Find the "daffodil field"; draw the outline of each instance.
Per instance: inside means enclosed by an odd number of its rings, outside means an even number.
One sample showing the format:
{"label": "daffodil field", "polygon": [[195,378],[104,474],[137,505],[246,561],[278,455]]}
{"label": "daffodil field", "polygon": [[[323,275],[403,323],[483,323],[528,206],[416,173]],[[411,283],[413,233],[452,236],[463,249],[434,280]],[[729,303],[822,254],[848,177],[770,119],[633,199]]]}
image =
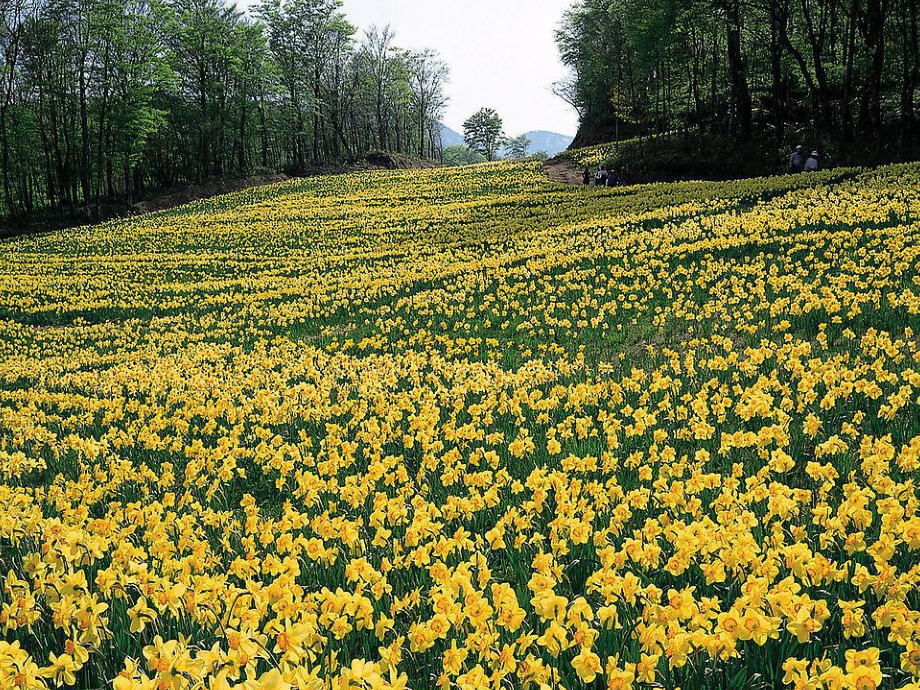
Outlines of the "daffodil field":
{"label": "daffodil field", "polygon": [[0,257],[0,689],[228,690],[580,688],[711,690],[920,688],[920,165],[713,183],[684,183],[590,190],[551,184],[536,163],[499,163],[464,168],[354,174],[280,183],[133,219],[3,242]]}
{"label": "daffodil field", "polygon": [[620,149],[621,148],[635,143],[638,139],[629,139],[618,143],[606,143],[587,147],[572,149],[564,152],[557,157],[560,160],[568,161],[582,167],[596,167],[615,159]]}

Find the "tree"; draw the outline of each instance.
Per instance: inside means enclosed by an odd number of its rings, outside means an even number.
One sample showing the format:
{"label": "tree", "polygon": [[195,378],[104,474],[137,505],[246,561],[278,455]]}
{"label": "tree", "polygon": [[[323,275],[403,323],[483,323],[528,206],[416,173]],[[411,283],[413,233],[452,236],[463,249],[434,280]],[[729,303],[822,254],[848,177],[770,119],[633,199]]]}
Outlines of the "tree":
{"label": "tree", "polygon": [[718,4],[725,14],[727,54],[731,87],[733,110],[732,126],[744,140],[750,138],[752,130],[752,102],[748,84],[745,63],[742,52],[742,17],[740,0],[718,0]]}
{"label": "tree", "polygon": [[528,156],[529,147],[531,146],[532,142],[524,133],[516,137],[508,139],[505,144],[507,156],[511,158],[524,158]]}
{"label": "tree", "polygon": [[754,139],[777,147],[807,139],[854,155],[889,144],[886,155],[901,158],[920,154],[916,94],[920,81],[917,0],[577,0],[565,14],[556,34],[557,47],[570,75],[555,84],[555,92],[578,112],[582,127],[574,145],[647,135],[728,137],[734,140]]}
{"label": "tree", "polygon": [[198,145],[198,162],[194,176],[199,181],[210,178],[214,173],[221,174],[224,167],[220,149],[222,132],[221,127],[227,120],[227,87],[241,56],[234,41],[234,29],[241,17],[238,11],[222,4],[221,0],[170,0],[167,8],[169,19],[167,44],[171,52],[172,69],[179,78],[181,88],[190,103],[195,103],[195,109],[185,113],[195,125]]}
{"label": "tree", "polygon": [[[119,40],[116,45],[113,73],[114,85],[111,104],[111,114],[106,135],[105,172],[107,197],[116,198],[116,170],[120,169],[123,186],[121,192],[128,204],[133,202],[135,171],[144,164],[145,153],[151,149],[151,143],[168,124],[169,105],[164,97],[175,83],[175,76],[160,40],[164,26],[159,15],[143,0],[128,0],[120,14]],[[175,182],[174,171],[170,165],[159,165],[157,173],[161,185],[168,186]]]}
{"label": "tree", "polygon": [[18,211],[14,201],[10,175],[10,137],[8,116],[16,94],[16,75],[21,54],[22,38],[27,9],[24,3],[14,0],[0,0],[0,51],[3,61],[3,70],[0,74],[0,145],[2,149],[0,153],[0,173],[3,177],[3,188],[4,200],[11,216],[16,216]]}
{"label": "tree", "polygon": [[444,90],[449,74],[448,68],[435,51],[424,50],[408,54],[409,66],[408,71],[412,106],[416,116],[419,141],[419,154],[423,157],[435,157],[434,142],[435,138],[429,130],[431,123],[437,123],[442,117],[447,104],[447,100]]}
{"label": "tree", "polygon": [[392,31],[372,29],[362,43],[356,46],[355,29],[342,12],[340,0],[260,0],[251,18],[236,10],[230,0],[0,0],[0,213],[8,217],[49,209],[78,220],[100,217],[104,205],[132,204],[144,193],[214,177],[246,173],[255,167],[296,172],[314,164],[355,157],[381,146],[412,155],[436,157],[441,144],[437,123],[446,103],[447,67],[433,50],[405,51],[397,46]]}
{"label": "tree", "polygon": [[307,64],[305,59],[309,20],[308,8],[299,0],[263,0],[255,8],[256,13],[263,23],[268,45],[284,94],[284,108],[287,112],[285,118],[289,132],[288,143],[288,163],[291,170],[302,170],[305,165],[305,139],[306,135],[305,114],[308,106],[306,98],[306,76]]}
{"label": "tree", "polygon": [[[395,84],[399,79],[401,71],[400,57],[395,46],[395,34],[388,25],[380,29],[373,25],[367,32],[366,39],[362,47],[362,55],[367,65],[378,137],[378,145],[381,150],[387,150],[389,142],[388,130],[394,99]],[[396,149],[400,148],[397,141]]]}
{"label": "tree", "polygon": [[462,145],[452,145],[443,149],[443,163],[447,166],[458,166],[476,164],[486,162],[486,158],[479,152]]}
{"label": "tree", "polygon": [[464,140],[469,148],[482,154],[489,161],[493,161],[497,152],[503,142],[503,122],[495,110],[488,108],[482,108],[464,122],[463,128],[464,132]]}
{"label": "tree", "polygon": [[616,122],[616,116],[610,109],[610,93],[628,87],[631,103],[634,97],[630,55],[628,43],[631,37],[623,23],[627,20],[641,21],[642,14],[627,17],[629,5],[612,4],[609,0],[585,0],[573,5],[564,15],[555,35],[557,44],[563,63],[569,67],[572,74],[554,85],[554,92],[574,108],[582,121],[592,126],[605,126]]}

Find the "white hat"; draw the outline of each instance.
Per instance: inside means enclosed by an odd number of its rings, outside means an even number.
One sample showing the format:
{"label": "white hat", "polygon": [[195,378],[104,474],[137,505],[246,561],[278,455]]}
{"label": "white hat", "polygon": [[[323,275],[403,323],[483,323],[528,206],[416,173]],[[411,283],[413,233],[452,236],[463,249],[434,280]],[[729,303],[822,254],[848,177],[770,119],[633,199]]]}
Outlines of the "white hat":
{"label": "white hat", "polygon": [[817,156],[819,155],[818,151],[812,151],[811,155],[813,156]]}

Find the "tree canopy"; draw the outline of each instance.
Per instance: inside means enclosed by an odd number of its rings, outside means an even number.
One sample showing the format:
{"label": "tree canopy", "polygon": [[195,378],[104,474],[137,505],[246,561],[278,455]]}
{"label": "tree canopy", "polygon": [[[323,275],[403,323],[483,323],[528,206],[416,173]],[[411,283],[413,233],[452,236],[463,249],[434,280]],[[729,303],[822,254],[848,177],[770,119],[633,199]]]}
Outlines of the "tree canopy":
{"label": "tree canopy", "polygon": [[571,77],[556,85],[556,92],[580,112],[584,133],[592,130],[605,139],[644,133],[696,132],[726,134],[743,141],[755,136],[781,143],[804,136],[812,140],[871,141],[892,145],[903,151],[916,143],[916,94],[920,76],[920,48],[918,44],[918,0],[611,0],[580,0],[568,10],[556,36],[562,58],[571,70]]}
{"label": "tree canopy", "polygon": [[482,108],[466,120],[463,126],[465,142],[469,148],[482,154],[489,161],[494,160],[499,149],[502,145],[504,137],[502,120],[496,111],[490,108]]}
{"label": "tree canopy", "polygon": [[458,166],[482,163],[486,162],[486,158],[482,154],[463,145],[451,145],[444,148],[442,154],[442,161],[444,165],[451,166]]}
{"label": "tree canopy", "polygon": [[3,215],[18,217],[43,208],[98,217],[102,204],[131,202],[146,191],[258,171],[302,172],[311,166],[355,158],[374,148],[433,159],[440,154],[440,119],[446,103],[447,68],[434,51],[401,50],[391,29],[372,27],[361,37],[342,11],[340,0],[261,0],[245,15],[226,0],[0,0],[0,153]]}
{"label": "tree canopy", "polygon": [[532,143],[532,141],[524,134],[519,135],[519,136],[507,139],[505,146],[507,156],[511,158],[523,158],[528,156],[528,150]]}

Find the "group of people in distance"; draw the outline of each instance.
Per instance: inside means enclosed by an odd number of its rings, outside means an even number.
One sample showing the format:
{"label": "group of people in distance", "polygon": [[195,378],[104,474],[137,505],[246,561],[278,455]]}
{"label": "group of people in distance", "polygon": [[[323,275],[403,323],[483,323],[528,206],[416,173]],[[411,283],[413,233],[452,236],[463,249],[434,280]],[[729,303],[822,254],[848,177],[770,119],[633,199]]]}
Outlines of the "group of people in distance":
{"label": "group of people in distance", "polygon": [[583,185],[586,187],[590,185],[593,178],[595,187],[614,187],[627,184],[628,172],[628,166],[624,165],[620,171],[614,169],[608,170],[602,165],[592,177],[589,169],[585,168],[583,176]]}
{"label": "group of people in distance", "polygon": [[788,169],[790,173],[813,172],[819,170],[819,154],[817,150],[813,150],[810,156],[806,157],[804,147],[799,144],[790,156]]}

